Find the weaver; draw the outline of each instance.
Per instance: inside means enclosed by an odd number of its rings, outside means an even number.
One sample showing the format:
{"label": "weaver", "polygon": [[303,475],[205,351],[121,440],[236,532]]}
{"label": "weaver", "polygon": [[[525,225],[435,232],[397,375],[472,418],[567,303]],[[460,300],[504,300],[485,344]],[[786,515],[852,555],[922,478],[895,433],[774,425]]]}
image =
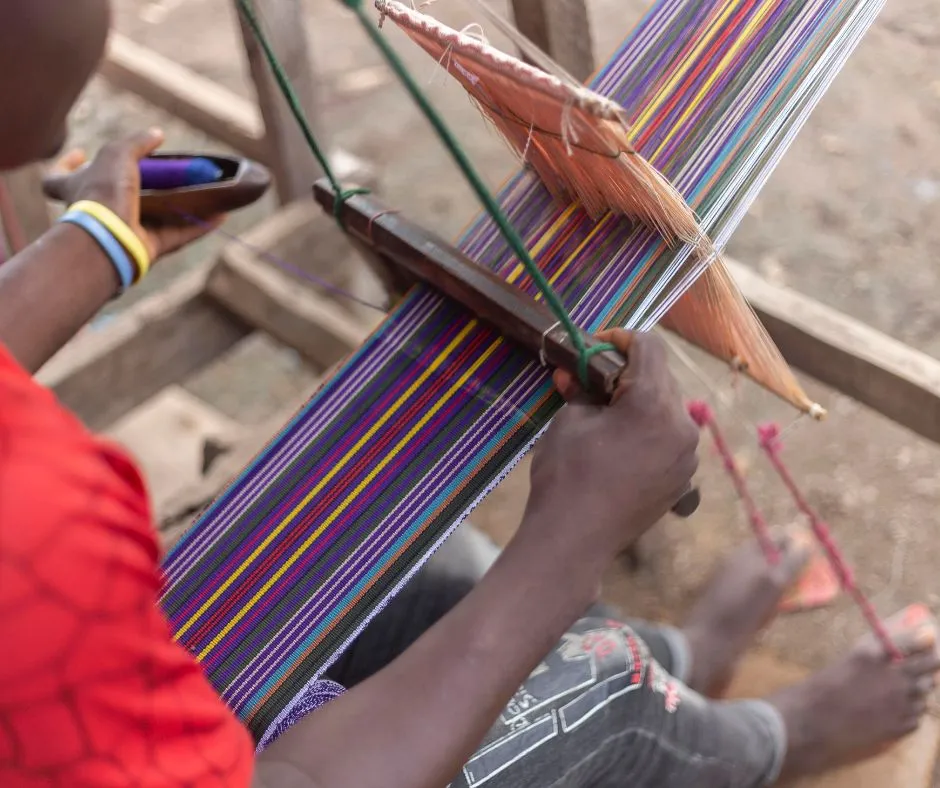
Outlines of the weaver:
{"label": "weaver", "polygon": [[[235,483],[206,512],[165,563],[169,584],[163,603],[180,640],[201,660],[225,698],[261,737],[284,719],[303,686],[316,679],[465,516],[528,450],[562,404],[546,370],[427,287],[414,288],[384,324]],[[622,106],[635,146],[701,216],[702,228],[720,250],[802,121],[880,8],[877,2],[671,2],[655,6],[590,85],[595,92]],[[576,205],[561,205],[533,174],[522,173],[500,193],[499,205],[578,325],[591,332],[610,325],[647,330],[668,312],[671,324],[712,351],[738,360],[748,373],[802,409],[814,409],[722,269],[698,258],[696,244],[669,244],[658,231],[610,213],[598,222]],[[458,244],[461,250],[533,296],[538,291],[492,218],[476,221]],[[453,46],[444,61],[459,65],[462,52]]]}
{"label": "weaver", "polygon": [[[630,383],[608,408],[585,405],[575,375],[547,372],[428,289],[418,289],[202,521],[167,563],[175,582],[164,601],[180,639],[200,654],[207,672],[230,704],[260,732],[283,733],[258,759],[256,785],[552,785],[756,785],[818,769],[900,735],[915,724],[938,665],[934,631],[915,610],[890,633],[896,660],[874,639],[863,641],[847,660],[808,683],[764,701],[713,704],[699,694],[719,692],[738,657],[807,557],[800,537],[775,542],[781,559],[754,580],[754,548],[739,555],[681,630],[630,622],[591,604],[601,568],[667,511],[693,475],[696,437],[655,336],[614,331],[600,335],[630,358]],[[143,482],[123,453],[92,438],[28,377],[94,312],[124,286],[145,277],[154,258],[196,235],[141,224],[134,177],[139,159],[160,145],[160,135],[146,134],[107,148],[75,185],[77,202],[48,238],[5,264],[0,282],[1,561],[7,579],[0,587],[4,642],[16,644],[0,670],[0,776],[3,784],[246,785],[251,781],[250,744],[155,608],[158,583],[155,542]],[[0,37],[0,95],[15,123],[0,124],[0,168],[21,166],[61,142],[63,112],[92,72],[106,42],[107,6],[98,0],[77,0],[66,8],[49,0],[10,3]],[[425,611],[391,593],[561,406],[560,394],[573,401],[554,419],[536,458],[529,511],[513,543],[472,591],[480,564],[458,577],[449,565],[443,575],[452,595],[418,594],[453,610]],[[386,616],[405,616],[407,626],[369,630],[334,668],[351,681],[377,671],[345,693],[317,681],[319,663],[292,654],[288,628],[338,645],[386,602]],[[624,305],[596,290],[618,284],[602,266],[595,276],[558,287],[586,322],[601,322]],[[518,224],[531,205],[557,224],[558,209],[522,178],[513,187],[533,194],[511,210]],[[626,226],[611,265],[628,267],[630,240],[659,246],[660,238]],[[260,547],[267,551],[262,561],[232,566],[216,579],[209,564]],[[675,21],[678,5],[654,9],[631,42]],[[382,543],[397,508],[409,506],[411,521]],[[268,695],[254,702],[241,680],[258,674]],[[553,266],[544,246],[538,256],[557,284],[564,259]],[[436,500],[412,494],[416,481],[428,488],[440,477]],[[403,639],[381,652],[371,638],[391,632]],[[493,443],[460,455],[453,450],[471,448],[491,428]],[[444,615],[414,646],[407,642],[437,615]],[[335,571],[350,554],[348,589]],[[407,589],[419,591],[435,574],[427,570]],[[52,57],[67,32],[71,45],[66,57]],[[24,68],[42,83],[26,87],[18,76]],[[358,458],[344,455],[344,443],[359,440]],[[390,452],[388,441],[421,440]],[[326,664],[339,649],[311,655]],[[204,589],[193,581],[202,572],[212,583]],[[487,236],[483,223],[467,238]]]}

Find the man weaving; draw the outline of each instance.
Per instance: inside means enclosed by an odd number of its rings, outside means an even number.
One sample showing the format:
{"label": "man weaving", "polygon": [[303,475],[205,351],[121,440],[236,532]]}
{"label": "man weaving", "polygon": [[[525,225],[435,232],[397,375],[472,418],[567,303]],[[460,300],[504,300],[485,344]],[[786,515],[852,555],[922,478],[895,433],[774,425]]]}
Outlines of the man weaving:
{"label": "man weaving", "polygon": [[[627,392],[607,409],[586,404],[569,375],[556,373],[556,384],[569,402],[538,447],[533,463],[531,495],[517,535],[500,555],[472,531],[459,532],[364,633],[331,672],[348,690],[292,727],[256,758],[249,735],[217,696],[190,653],[174,642],[159,608],[159,554],[144,482],[127,455],[92,436],[29,377],[125,284],[145,274],[151,260],[193,239],[203,231],[144,227],[138,214],[138,161],[160,145],[156,132],[105,147],[89,168],[62,223],[0,269],[0,638],[0,786],[240,786],[340,788],[474,786],[643,786],[694,788],[758,786],[819,771],[892,742],[917,727],[940,665],[933,626],[915,612],[888,622],[903,658],[892,661],[872,636],[810,681],[763,700],[728,702],[707,699],[725,688],[738,659],[773,612],[808,555],[802,533],[779,539],[783,560],[771,569],[755,546],[735,554],[680,629],[629,621],[597,604],[604,567],[666,514],[695,472],[697,430],[688,418],[657,338],[616,331],[604,335],[631,358]],[[109,20],[107,0],[9,0],[0,30],[0,171],[54,154],[64,139],[66,114],[102,56]]]}

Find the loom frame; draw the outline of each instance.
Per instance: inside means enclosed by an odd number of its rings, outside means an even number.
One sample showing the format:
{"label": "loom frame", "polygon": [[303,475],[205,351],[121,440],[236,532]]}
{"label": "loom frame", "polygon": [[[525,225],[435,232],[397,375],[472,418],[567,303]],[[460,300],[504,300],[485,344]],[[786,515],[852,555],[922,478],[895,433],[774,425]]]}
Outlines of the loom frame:
{"label": "loom frame", "polygon": [[[370,326],[337,309],[332,301],[237,246],[230,246],[160,292],[141,300],[102,329],[80,335],[37,375],[91,428],[104,429],[163,389],[199,371],[254,332],[265,332],[322,366],[329,367],[365,340]],[[267,164],[275,174],[282,209],[248,235],[253,244],[266,250],[297,234],[335,238],[340,233],[330,218],[322,216],[310,198],[309,185],[320,174],[296,135],[296,126],[264,69],[250,35],[242,37],[258,100],[248,100],[117,34],[113,35],[99,74],[114,87],[129,92],[175,116],[236,151]],[[728,261],[730,271],[790,365],[927,439],[940,443],[940,362],[801,293],[769,283],[740,262]],[[512,0],[518,28],[570,72],[584,79],[595,70],[586,0]],[[322,99],[303,34],[300,0],[255,0],[271,24],[276,47],[309,108]],[[167,544],[188,528],[191,514],[212,500],[227,484],[234,470],[247,464],[278,426],[273,423],[247,437],[218,467],[193,485],[169,510],[157,512]],[[40,193],[38,167],[2,176],[29,241],[49,228],[50,212]],[[332,155],[344,180],[375,187],[375,174],[371,166],[340,150]]]}
{"label": "loom frame", "polygon": [[[312,342],[273,313],[296,316],[298,323],[328,325],[324,335],[344,322],[319,302],[314,309],[287,302],[274,283],[285,276],[265,263],[225,250],[216,262],[209,259],[161,293],[141,301],[96,335],[79,337],[39,374],[90,426],[101,429],[157,391],[195,371],[253,330],[264,330],[309,356]],[[940,362],[810,297],[766,281],[747,266],[732,260],[728,268],[791,366],[932,441],[940,443]],[[313,158],[289,139],[296,125],[276,89],[262,72],[250,33],[242,37],[259,102],[252,102],[120,35],[113,35],[99,74],[114,87],[133,94],[247,156],[258,159],[274,171],[281,203],[310,202],[310,186],[319,173],[305,167]],[[586,78],[594,68],[586,0],[513,0],[518,28],[570,72]],[[274,45],[288,64],[307,106],[315,106],[316,82],[303,34],[300,0],[256,0],[274,32]],[[48,228],[48,214],[34,171],[3,176],[31,240]],[[376,188],[375,169],[368,163],[340,150],[332,156],[344,181]],[[225,294],[207,284],[212,270],[231,283]],[[105,380],[115,395],[103,406],[95,394]],[[330,223],[317,221],[317,233],[339,233]],[[286,182],[283,172],[307,172],[303,179]],[[356,333],[346,324],[334,329],[347,338]],[[181,348],[180,336],[194,339]],[[175,352],[152,352],[162,346]],[[148,355],[134,352],[147,346]]]}

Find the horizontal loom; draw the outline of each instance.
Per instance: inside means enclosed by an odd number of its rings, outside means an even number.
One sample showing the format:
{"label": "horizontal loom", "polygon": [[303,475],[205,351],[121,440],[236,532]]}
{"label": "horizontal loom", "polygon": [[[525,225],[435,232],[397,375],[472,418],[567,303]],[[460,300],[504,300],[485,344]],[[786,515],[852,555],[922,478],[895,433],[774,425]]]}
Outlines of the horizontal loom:
{"label": "horizontal loom", "polygon": [[[179,639],[196,654],[223,696],[261,738],[279,729],[317,685],[327,666],[536,439],[560,406],[543,367],[474,319],[466,310],[422,286],[413,288],[392,315],[198,521],[165,562],[169,586],[162,602]],[[593,86],[642,121],[658,149],[640,150],[709,221],[709,234],[721,245],[818,95],[815,63],[830,76],[860,36],[878,3],[825,1],[799,3],[665,2],[655,6]],[[624,220],[594,219],[559,205],[531,176],[522,175],[505,187],[499,201],[587,334],[607,325],[648,326],[669,313],[717,267],[683,268],[695,251],[666,244],[657,233]],[[534,295],[492,222],[482,219],[460,240],[460,251]],[[667,75],[693,74],[696,63],[706,63],[721,79],[721,92],[704,106]],[[706,154],[723,140],[731,152],[718,189],[709,184]],[[673,136],[655,131],[662,117],[642,110],[666,96],[675,111]],[[790,125],[775,123],[773,113],[748,114],[745,99],[773,106]],[[738,43],[749,36],[765,41],[760,60]],[[659,55],[662,83],[651,80],[646,60]],[[676,285],[663,289],[667,275]]]}

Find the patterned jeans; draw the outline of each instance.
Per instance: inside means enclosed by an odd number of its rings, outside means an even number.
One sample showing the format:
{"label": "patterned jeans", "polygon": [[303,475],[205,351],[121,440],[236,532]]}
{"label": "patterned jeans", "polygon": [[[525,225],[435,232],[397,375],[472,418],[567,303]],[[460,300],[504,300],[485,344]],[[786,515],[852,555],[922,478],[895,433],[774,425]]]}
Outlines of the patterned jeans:
{"label": "patterned jeans", "polygon": [[[691,664],[685,637],[673,628],[626,620],[598,605],[576,622],[515,695],[450,788],[580,788],[587,786],[645,788],[750,788],[775,782],[786,748],[784,724],[775,710],[763,701],[715,702],[702,697],[681,683]],[[456,533],[406,589],[384,610],[330,671],[330,677],[349,688],[392,661],[465,595],[495,557],[495,547],[466,526]]]}

